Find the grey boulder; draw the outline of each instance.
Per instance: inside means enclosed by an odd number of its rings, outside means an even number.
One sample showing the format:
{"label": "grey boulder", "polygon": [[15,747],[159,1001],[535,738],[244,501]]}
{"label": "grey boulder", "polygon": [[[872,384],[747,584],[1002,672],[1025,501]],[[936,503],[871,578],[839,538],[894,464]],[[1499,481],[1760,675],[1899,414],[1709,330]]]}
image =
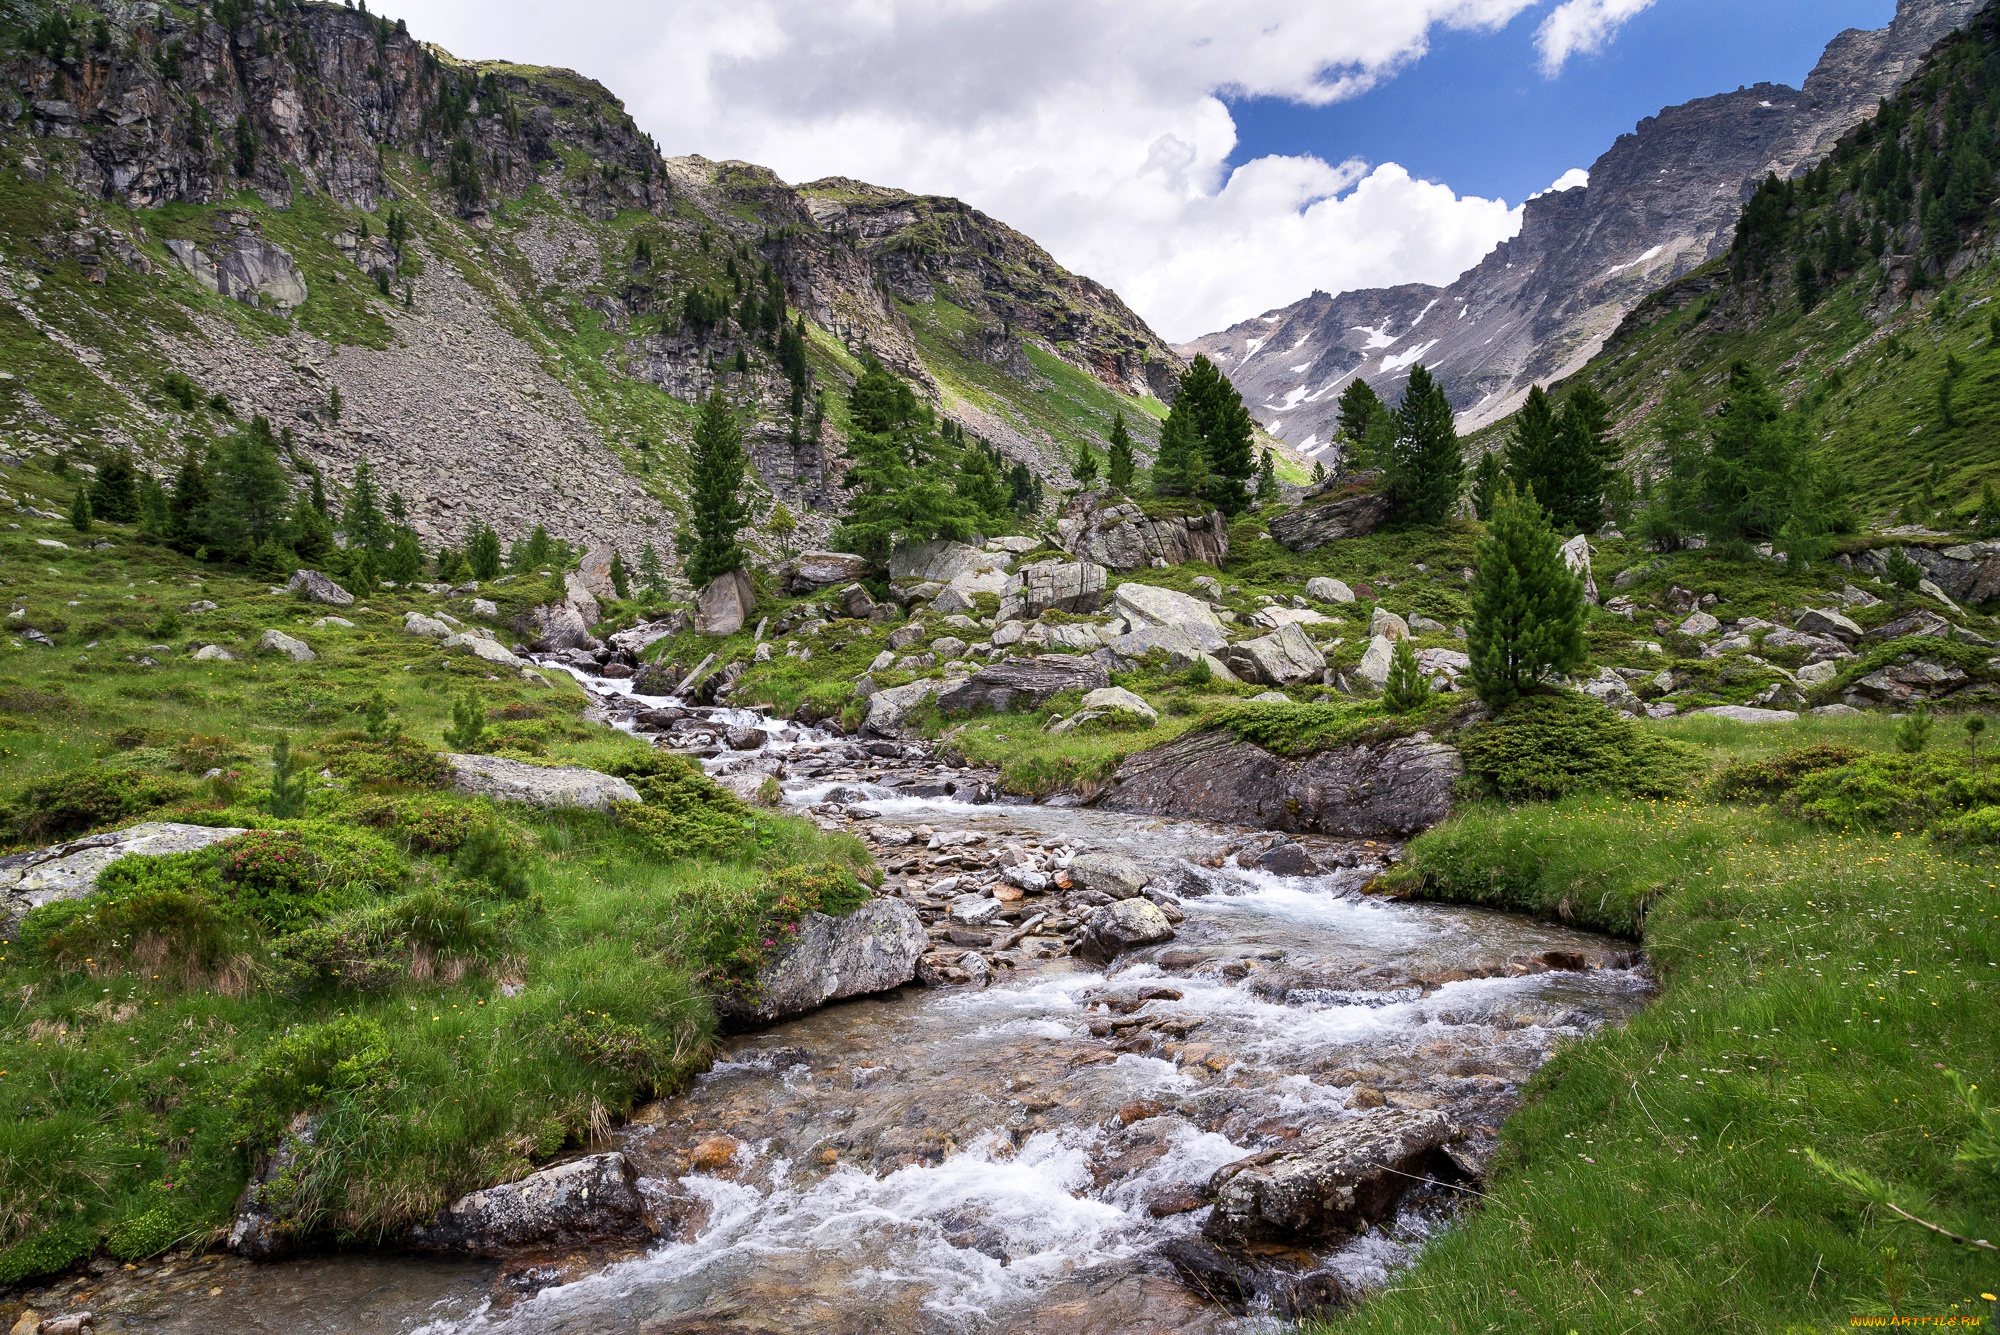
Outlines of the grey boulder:
{"label": "grey boulder", "polygon": [[1089,562],[1066,563],[1040,562],[1022,567],[1002,600],[997,620],[1031,619],[1049,610],[1083,614],[1097,611],[1103,604],[1108,584],[1108,571],[1104,566]]}
{"label": "grey boulder", "polygon": [[1136,897],[1124,899],[1098,909],[1087,921],[1083,935],[1076,948],[1079,957],[1096,962],[1107,962],[1125,951],[1162,943],[1175,937],[1173,926],[1161,908],[1145,898]]}
{"label": "grey boulder", "polygon": [[1044,655],[1037,657],[1017,659],[991,665],[958,682],[939,694],[939,709],[950,715],[984,709],[999,713],[1038,708],[1054,696],[1069,690],[1090,691],[1108,686],[1108,671],[1096,660],[1068,655]]}
{"label": "grey boulder", "polygon": [[867,558],[849,553],[815,551],[801,554],[788,571],[788,587],[793,594],[809,594],[819,589],[854,582],[874,572],[875,567]]}
{"label": "grey boulder", "polygon": [[1151,627],[1183,627],[1200,637],[1212,647],[1220,639],[1221,623],[1210,605],[1201,599],[1169,589],[1141,584],[1126,583],[1119,586],[1113,595],[1112,611],[1124,618],[1133,630]]}
{"label": "grey boulder", "polygon": [[563,1248],[613,1241],[644,1241],[654,1236],[636,1171],[622,1153],[614,1152],[590,1156],[539,1170],[518,1181],[467,1194],[443,1208],[431,1223],[413,1231],[410,1241],[416,1249],[469,1256],[498,1257],[524,1249]]}
{"label": "grey boulder", "polygon": [[[1860,626],[1841,612],[1830,609],[1806,609],[1795,618],[1795,629],[1805,634],[1818,637],[1832,637],[1847,643],[1852,643],[1862,638],[1864,632]],[[1768,636],[1766,642],[1771,643]]]}
{"label": "grey boulder", "polygon": [[598,642],[590,635],[588,624],[576,607],[567,602],[537,605],[528,615],[526,624],[522,629],[532,648],[539,652],[556,652],[567,649],[594,648]]}
{"label": "grey boulder", "polygon": [[1356,596],[1350,586],[1340,580],[1329,577],[1315,577],[1307,581],[1306,597],[1317,601],[1340,604],[1346,604],[1356,602]]}
{"label": "grey boulder", "polygon": [[706,636],[728,636],[740,631],[754,609],[756,600],[755,587],[748,572],[738,569],[716,577],[698,595],[695,611],[695,630]]}
{"label": "grey boulder", "polygon": [[889,738],[897,736],[904,726],[911,711],[946,688],[955,684],[955,679],[921,679],[898,687],[879,690],[867,697],[869,708],[863,724],[864,731],[878,737]]}
{"label": "grey boulder", "polygon": [[1389,518],[1391,503],[1385,494],[1369,494],[1335,501],[1298,507],[1272,519],[1268,526],[1274,540],[1291,551],[1303,553],[1342,539],[1365,536],[1379,528]]}
{"label": "grey boulder", "polygon": [[10,940],[22,916],[44,904],[87,896],[95,890],[99,874],[113,863],[130,856],[163,856],[197,850],[247,832],[244,828],[206,826],[165,822],[146,822],[118,830],[90,836],[0,858],[0,935]]}
{"label": "grey boulder", "polygon": [[443,640],[454,633],[452,627],[442,621],[411,610],[405,615],[404,632],[409,635],[436,640]]}
{"label": "grey boulder", "polygon": [[316,654],[306,643],[275,629],[266,630],[258,642],[257,648],[261,652],[282,653],[295,663],[310,662],[316,660]]}
{"label": "grey boulder", "polygon": [[1236,676],[1246,681],[1276,686],[1291,686],[1325,672],[1326,659],[1297,625],[1286,624],[1273,633],[1240,643],[1230,648],[1226,662]]}
{"label": "grey boulder", "polygon": [[324,574],[314,570],[298,569],[288,584],[287,590],[305,600],[331,606],[345,607],[354,604],[354,596]]}
{"label": "grey boulder", "polygon": [[1131,502],[1105,504],[1100,494],[1087,492],[1069,503],[1057,521],[1057,538],[1063,548],[1079,558],[1122,572],[1161,564],[1175,566],[1197,561],[1220,567],[1226,562],[1229,549],[1226,523],[1220,512],[1194,518],[1150,518]]}
{"label": "grey boulder", "polygon": [[1072,882],[1084,889],[1104,894],[1115,900],[1131,899],[1139,895],[1154,878],[1148,870],[1135,860],[1120,854],[1100,852],[1089,852],[1076,855],[1068,871]]}
{"label": "grey boulder", "polygon": [[455,790],[469,794],[541,807],[578,807],[607,811],[616,802],[638,802],[641,796],[626,780],[581,767],[543,767],[498,757],[450,753],[444,757],[451,767],[450,781]]}
{"label": "grey boulder", "polygon": [[991,553],[965,543],[944,539],[900,545],[891,553],[889,572],[892,580],[911,580],[949,584],[962,575],[978,571],[1004,570],[1011,558],[1007,553]]}
{"label": "grey boulder", "polygon": [[922,921],[914,907],[898,899],[876,898],[838,919],[815,911],[799,921],[797,931],[776,957],[764,964],[745,993],[717,998],[716,1009],[726,1028],[745,1029],[808,1013],[832,1001],[889,990],[911,982],[929,941]]}
{"label": "grey boulder", "polygon": [[1209,1182],[1216,1202],[1202,1233],[1212,1241],[1231,1247],[1261,1242],[1309,1240],[1356,1232],[1387,1217],[1410,1188],[1432,1173],[1460,1176],[1444,1154],[1445,1147],[1461,1137],[1443,1112],[1382,1109],[1320,1129],[1282,1148],[1264,1151],[1218,1169]]}

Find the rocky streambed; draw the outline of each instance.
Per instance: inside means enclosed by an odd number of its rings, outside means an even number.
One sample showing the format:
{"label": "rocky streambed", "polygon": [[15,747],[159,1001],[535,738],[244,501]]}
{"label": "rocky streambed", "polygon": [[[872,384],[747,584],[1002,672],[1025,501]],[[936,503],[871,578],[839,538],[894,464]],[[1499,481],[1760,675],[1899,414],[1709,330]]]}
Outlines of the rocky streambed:
{"label": "rocky streambed", "polygon": [[[1008,802],[986,773],[946,765],[925,743],[860,740],[738,711],[633,695],[627,682],[586,677],[610,720],[698,754],[720,780],[749,793],[775,780],[789,808],[867,839],[886,872],[881,910],[922,924],[914,981],[729,1037],[712,1071],[615,1131],[590,1173],[633,1186],[621,1237],[589,1242],[558,1229],[492,1263],[346,1255],[260,1265],[232,1258],[87,1277],[58,1310],[89,1302],[104,1330],[647,1332],[1243,1331],[1342,1304],[1382,1281],[1462,1209],[1523,1083],[1556,1045],[1626,1016],[1650,990],[1629,951],[1611,941],[1489,912],[1385,902],[1360,891],[1398,852],[1388,840],[1282,833],[1159,814]],[[474,1233],[488,1223],[470,1212],[451,1226]]]}

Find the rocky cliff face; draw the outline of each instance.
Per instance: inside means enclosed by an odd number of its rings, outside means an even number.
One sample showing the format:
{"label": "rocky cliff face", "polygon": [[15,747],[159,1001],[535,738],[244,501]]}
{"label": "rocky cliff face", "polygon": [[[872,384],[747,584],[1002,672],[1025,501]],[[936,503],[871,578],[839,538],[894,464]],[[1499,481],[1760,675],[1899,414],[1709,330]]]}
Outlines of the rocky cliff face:
{"label": "rocky cliff face", "polygon": [[1337,395],[1358,375],[1393,402],[1419,361],[1439,374],[1467,430],[1511,414],[1531,386],[1568,376],[1590,360],[1630,309],[1649,293],[1725,250],[1748,191],[1770,171],[1788,177],[1809,166],[1899,86],[1933,45],[1972,14],[1979,0],[1901,0],[1893,23],[1877,31],[1850,30],[1832,41],[1802,90],[1766,83],[1666,109],[1620,138],[1592,167],[1588,186],[1529,200],[1521,233],[1446,288],[1413,285],[1330,296],[1324,293],[1181,346],[1184,354],[1205,353],[1226,370],[1270,432],[1307,451],[1326,447],[1335,433]]}
{"label": "rocky cliff face", "polygon": [[[796,188],[749,164],[664,158],[603,86],[567,70],[457,61],[394,23],[351,8],[296,0],[222,0],[200,8],[95,0],[60,42],[0,23],[0,394],[0,442],[90,460],[121,445],[163,470],[190,439],[214,439],[257,412],[291,434],[294,463],[319,467],[336,492],[363,458],[406,503],[427,540],[455,540],[478,517],[513,539],[537,522],[574,541],[671,548],[693,401],[718,387],[741,408],[763,488],[801,514],[805,540],[822,536],[837,505],[842,381],[870,354],[919,382],[946,413],[1053,478],[1080,439],[1107,433],[1112,412],[1166,386],[1177,358],[1113,293],[1063,270],[1027,238],[960,204],[837,181]],[[792,385],[778,362],[774,328],[745,298],[766,293],[765,271],[809,327],[806,412],[794,427]],[[1052,415],[1036,406],[1057,375],[1084,410]],[[693,290],[728,304],[720,319],[684,319]],[[177,375],[199,388],[192,407],[162,390]],[[822,389],[835,402],[815,433],[810,404]]]}

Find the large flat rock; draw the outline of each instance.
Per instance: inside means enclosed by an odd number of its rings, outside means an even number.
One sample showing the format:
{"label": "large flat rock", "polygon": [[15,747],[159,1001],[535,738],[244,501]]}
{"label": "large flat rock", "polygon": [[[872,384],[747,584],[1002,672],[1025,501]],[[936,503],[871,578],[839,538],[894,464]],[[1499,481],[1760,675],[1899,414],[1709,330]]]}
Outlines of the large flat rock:
{"label": "large flat rock", "polygon": [[579,807],[606,811],[615,802],[640,802],[640,793],[623,779],[580,767],[546,767],[498,757],[452,753],[444,756],[451,767],[451,784],[456,790],[474,795],[544,807]]}
{"label": "large flat rock", "polygon": [[1457,751],[1424,735],[1374,746],[1337,747],[1298,760],[1279,757],[1224,730],[1202,730],[1126,759],[1100,806],[1113,811],[1213,820],[1288,832],[1364,838],[1406,838],[1430,827],[1450,815],[1452,783],[1465,771]]}
{"label": "large flat rock", "polygon": [[984,668],[939,695],[939,708],[949,715],[985,709],[1000,713],[1037,708],[1055,696],[1069,690],[1089,691],[1109,686],[1108,672],[1102,664],[1090,659],[1068,655],[1052,654],[1006,661]]}
{"label": "large flat rock", "polygon": [[1268,524],[1273,539],[1294,552],[1308,552],[1336,541],[1370,534],[1387,521],[1391,507],[1389,497],[1381,494],[1368,494],[1331,502],[1302,506],[1275,517]]}
{"label": "large flat rock", "polygon": [[1281,1149],[1267,1151],[1218,1169],[1210,1180],[1217,1201],[1202,1232],[1212,1241],[1233,1247],[1264,1241],[1310,1240],[1359,1231],[1387,1217],[1405,1193],[1430,1170],[1446,1170],[1439,1151],[1459,1135],[1444,1112],[1383,1109],[1317,1130]]}
{"label": "large flat rock", "polygon": [[914,980],[918,961],[929,944],[925,928],[915,909],[903,900],[878,898],[839,918],[816,912],[804,916],[792,941],[760,970],[746,995],[718,997],[716,1010],[726,1027],[742,1030],[809,1013],[833,1001],[890,990]]}
{"label": "large flat rock", "polygon": [[564,1248],[615,1241],[644,1241],[653,1236],[636,1172],[621,1152],[594,1155],[539,1170],[518,1181],[467,1194],[445,1207],[431,1223],[414,1231],[410,1240],[418,1249],[470,1256],[499,1257],[525,1249]]}
{"label": "large flat rock", "polygon": [[0,938],[12,939],[23,915],[44,904],[86,896],[95,890],[98,877],[111,864],[129,856],[160,856],[193,851],[247,832],[244,828],[206,826],[165,822],[148,822],[121,829],[0,858]]}

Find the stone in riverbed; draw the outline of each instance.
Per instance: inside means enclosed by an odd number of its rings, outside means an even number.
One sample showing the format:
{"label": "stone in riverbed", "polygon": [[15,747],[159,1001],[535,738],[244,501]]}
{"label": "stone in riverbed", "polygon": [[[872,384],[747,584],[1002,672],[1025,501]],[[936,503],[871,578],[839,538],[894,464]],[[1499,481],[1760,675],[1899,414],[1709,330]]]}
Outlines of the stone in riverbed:
{"label": "stone in riverbed", "polygon": [[160,856],[193,851],[247,832],[238,827],[214,827],[166,822],[147,822],[116,830],[0,858],[0,938],[11,939],[22,915],[44,904],[87,896],[95,890],[98,877],[107,866],[127,856]]}
{"label": "stone in riverbed", "polygon": [[811,1012],[831,1001],[889,990],[911,982],[929,941],[915,908],[901,900],[876,898],[838,919],[816,911],[801,919],[791,941],[759,970],[750,987],[743,994],[726,994],[716,999],[716,1011],[727,1029],[748,1029]]}
{"label": "stone in riverbed", "polygon": [[543,807],[580,807],[606,811],[615,802],[639,802],[641,796],[626,780],[581,767],[544,767],[493,756],[446,754],[452,786],[460,792]]}
{"label": "stone in riverbed", "polygon": [[1384,1109],[1319,1130],[1280,1149],[1264,1151],[1218,1169],[1209,1182],[1217,1201],[1203,1232],[1211,1241],[1231,1247],[1269,1241],[1310,1240],[1357,1231],[1388,1216],[1411,1186],[1431,1172],[1453,1172],[1441,1152],[1460,1135],[1443,1112]]}
{"label": "stone in riverbed", "polygon": [[1175,938],[1175,931],[1162,909],[1145,898],[1135,897],[1120,900],[1097,909],[1087,921],[1084,934],[1077,948],[1078,956],[1093,962],[1105,963],[1127,950],[1158,944]]}
{"label": "stone in riverbed", "polygon": [[1135,860],[1120,854],[1103,852],[1080,853],[1074,858],[1069,869],[1071,880],[1085,889],[1100,892],[1115,900],[1123,900],[1137,897],[1154,878],[1146,868]]}
{"label": "stone in riverbed", "polygon": [[748,572],[739,569],[716,577],[702,590],[697,599],[695,613],[695,628],[698,634],[717,637],[733,635],[742,629],[755,607],[756,599],[755,587]]}
{"label": "stone in riverbed", "polygon": [[470,1256],[496,1257],[527,1248],[565,1248],[611,1241],[645,1241],[653,1236],[635,1170],[621,1152],[591,1156],[539,1170],[515,1182],[471,1193],[447,1205],[431,1223],[413,1231],[410,1242],[418,1249]]}

